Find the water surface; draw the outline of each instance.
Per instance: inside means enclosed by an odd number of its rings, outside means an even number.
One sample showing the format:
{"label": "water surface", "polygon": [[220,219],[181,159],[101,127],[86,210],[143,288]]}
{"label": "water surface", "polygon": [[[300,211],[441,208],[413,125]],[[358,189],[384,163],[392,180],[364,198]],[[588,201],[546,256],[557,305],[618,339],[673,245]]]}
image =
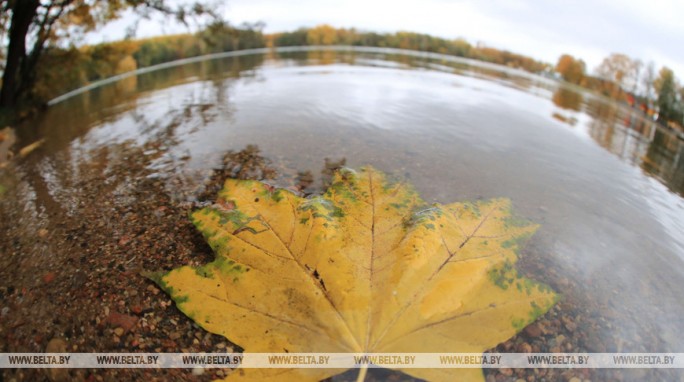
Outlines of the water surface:
{"label": "water surface", "polygon": [[[19,131],[24,144],[45,137],[44,146],[20,165],[16,176],[4,174],[3,181],[22,191],[16,202],[29,215],[49,220],[43,212],[55,207],[73,214],[88,198],[78,193],[82,163],[95,163],[107,181],[125,187],[124,175],[110,170],[131,159],[122,147],[136,147],[147,160],[147,177],[164,181],[166,194],[179,204],[196,202],[210,176],[225,155],[255,144],[281,174],[272,182],[286,187],[308,170],[313,176],[312,190],[321,190],[325,162],[343,162],[352,169],[369,164],[383,171],[407,177],[426,200],[439,202],[510,197],[517,214],[542,225],[522,255],[534,260],[528,270],[572,299],[579,322],[591,322],[594,328],[583,328],[602,338],[603,346],[584,346],[573,351],[615,351],[684,352],[680,334],[684,329],[684,140],[674,133],[661,128],[637,111],[553,81],[508,69],[423,54],[365,49],[361,51],[272,52],[202,61],[132,76],[67,99],[52,106],[42,118]],[[127,202],[135,206],[135,195]]]}

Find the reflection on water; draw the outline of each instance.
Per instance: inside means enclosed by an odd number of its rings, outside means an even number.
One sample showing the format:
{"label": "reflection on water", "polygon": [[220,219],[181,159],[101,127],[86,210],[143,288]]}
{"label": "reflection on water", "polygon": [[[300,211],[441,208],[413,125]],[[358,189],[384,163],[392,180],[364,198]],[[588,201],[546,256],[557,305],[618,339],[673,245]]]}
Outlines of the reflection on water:
{"label": "reflection on water", "polygon": [[568,87],[559,86],[557,90],[554,92],[552,100],[556,105],[562,108],[576,111],[580,111],[583,103],[583,98],[582,93],[572,89],[566,88]]}
{"label": "reflection on water", "polygon": [[[684,195],[684,165],[681,154],[684,149],[684,136],[679,136],[645,117],[640,111],[622,106],[594,96],[589,96],[585,102],[581,92],[564,87],[559,87],[553,94],[553,103],[564,109],[588,114],[592,119],[586,127],[592,139],[602,147],[629,163],[640,167],[648,174],[658,179],[679,195]],[[572,125],[577,124],[577,119],[572,116],[568,116],[563,113],[554,113],[554,118]]]}
{"label": "reflection on water", "polygon": [[653,175],[666,184],[667,186],[681,195],[684,195],[684,146],[682,143],[682,139],[661,129],[657,129],[653,131],[652,140],[648,146],[645,154],[642,158],[641,168],[648,173]]}
{"label": "reflection on water", "polygon": [[568,330],[578,324],[582,329],[565,335],[574,337],[577,351],[684,351],[679,334],[684,328],[684,199],[684,141],[630,109],[526,73],[429,54],[364,49],[360,51],[272,52],[198,62],[130,77],[58,103],[37,121],[18,130],[21,143],[47,138],[39,150],[0,176],[0,182],[18,197],[2,205],[30,238],[41,229],[78,216],[94,187],[128,212],[145,207],[140,192],[129,189],[140,177],[161,184],[164,195],[179,205],[196,203],[215,191],[215,180],[226,176],[262,178],[307,194],[323,190],[332,169],[345,164],[355,168],[369,163],[381,170],[409,178],[426,200],[447,201],[509,196],[520,215],[542,224],[523,259],[534,278],[549,282],[573,303],[561,307],[572,306],[574,325],[560,325]]}

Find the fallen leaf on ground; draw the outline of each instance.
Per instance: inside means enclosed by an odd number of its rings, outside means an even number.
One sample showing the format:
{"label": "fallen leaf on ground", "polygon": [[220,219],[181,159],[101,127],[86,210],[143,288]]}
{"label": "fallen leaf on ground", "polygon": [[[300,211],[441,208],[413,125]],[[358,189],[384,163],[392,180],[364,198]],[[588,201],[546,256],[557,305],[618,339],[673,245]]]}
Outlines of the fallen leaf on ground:
{"label": "fallen leaf on ground", "polygon": [[[325,195],[304,199],[287,190],[277,189],[256,181],[227,180],[216,204],[193,213],[192,219],[217,255],[214,261],[202,267],[182,267],[153,278],[175,301],[178,308],[210,332],[222,335],[249,352],[413,353],[482,352],[510,338],[552,307],[557,295],[546,286],[521,276],[514,268],[520,241],[535,232],[536,226],[510,216],[510,201],[498,198],[489,201],[426,205],[410,185],[392,180],[377,170],[368,167],[359,172],[346,169],[337,171]],[[320,380],[342,372],[340,369],[238,369],[226,379],[257,380],[276,377],[280,380]],[[399,369],[406,374],[430,380],[483,380],[482,369]]]}

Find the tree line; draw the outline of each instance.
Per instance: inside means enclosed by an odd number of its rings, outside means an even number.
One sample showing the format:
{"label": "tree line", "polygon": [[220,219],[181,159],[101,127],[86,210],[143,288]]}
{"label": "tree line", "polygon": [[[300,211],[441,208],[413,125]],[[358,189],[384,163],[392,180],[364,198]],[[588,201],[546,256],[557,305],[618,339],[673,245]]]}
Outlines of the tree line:
{"label": "tree line", "polygon": [[671,69],[664,67],[656,73],[654,62],[645,64],[640,60],[618,53],[614,53],[605,58],[592,74],[588,73],[584,61],[567,54],[561,55],[555,66],[518,54],[481,45],[474,46],[462,39],[450,40],[412,32],[402,32],[383,34],[368,32],[360,32],[354,29],[337,29],[327,25],[321,25],[314,28],[301,28],[295,31],[275,34],[266,36],[269,46],[324,45],[341,45],[387,47],[425,51],[445,54],[474,59],[520,69],[533,73],[550,76],[557,76],[568,82],[599,93],[603,95],[638,108],[663,124],[684,132],[684,89]]}
{"label": "tree line", "polygon": [[653,61],[646,64],[641,60],[632,58],[624,54],[614,53],[606,57],[594,71],[593,76],[588,73],[584,61],[567,54],[561,55],[555,67],[555,71],[566,81],[598,92],[606,96],[639,108],[645,113],[672,128],[684,132],[684,88],[679,82],[670,68],[662,66],[657,73]]}
{"label": "tree line", "polygon": [[67,92],[99,80],[130,71],[176,60],[210,54],[245,49],[265,47],[265,39],[258,26],[248,25],[233,27],[222,21],[210,25],[199,33],[171,35],[133,40],[128,40],[69,48],[49,48],[36,69],[36,80],[32,88],[24,94],[25,99],[33,103],[41,103]]}
{"label": "tree line", "polygon": [[303,28],[290,32],[279,33],[266,36],[269,46],[333,45],[383,47],[425,51],[474,59],[521,69],[534,73],[538,73],[551,69],[551,65],[526,56],[481,45],[474,46],[463,39],[445,39],[424,34],[402,31],[394,33],[380,33],[360,31],[353,28],[347,29],[342,28],[337,29],[328,25],[322,25],[312,28]]}
{"label": "tree line", "polygon": [[[326,25],[267,35],[262,32],[263,24],[244,24],[236,28],[218,16],[203,1],[133,0],[111,0],[103,3],[84,0],[0,0],[0,69],[3,73],[0,95],[0,114],[14,114],[24,106],[35,107],[58,95],[95,81],[129,71],[179,59],[235,50],[263,47],[315,45],[337,45],[386,47],[433,52],[484,61],[548,76],[557,76],[568,82],[593,90],[612,98],[637,106],[663,123],[680,129],[684,122],[684,90],[670,69],[662,67],[656,76],[653,62],[646,65],[623,54],[610,54],[591,75],[582,60],[566,54],[561,56],[555,66],[523,55],[482,45],[473,45],[462,39],[446,39],[413,32],[380,33],[333,27]],[[121,41],[92,45],[76,46],[74,36],[82,35],[118,17],[127,9],[132,9],[145,17],[152,12],[158,12],[184,23],[191,17],[206,17],[200,32],[141,39],[128,38]]]}

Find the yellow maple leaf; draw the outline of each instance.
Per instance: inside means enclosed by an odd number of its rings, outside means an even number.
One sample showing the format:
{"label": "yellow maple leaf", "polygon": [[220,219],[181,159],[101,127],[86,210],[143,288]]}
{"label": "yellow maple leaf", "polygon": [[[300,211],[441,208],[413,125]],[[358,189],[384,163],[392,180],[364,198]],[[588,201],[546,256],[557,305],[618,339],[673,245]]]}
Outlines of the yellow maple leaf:
{"label": "yellow maple leaf", "polygon": [[[217,255],[213,262],[199,268],[183,267],[158,276],[156,280],[174,299],[179,309],[208,331],[224,336],[248,352],[393,353],[482,352],[508,339],[550,308],[556,300],[556,294],[544,285],[520,276],[514,268],[519,241],[535,232],[536,226],[511,217],[509,200],[497,199],[484,202],[426,205],[409,184],[391,181],[379,171],[367,167],[359,172],[343,169],[336,173],[332,184],[324,195],[307,199],[256,181],[227,180],[216,204],[193,213],[192,219]],[[239,369],[226,379],[319,380],[338,374],[340,369]],[[399,368],[404,373],[430,380],[483,380],[482,369],[423,369]]]}

